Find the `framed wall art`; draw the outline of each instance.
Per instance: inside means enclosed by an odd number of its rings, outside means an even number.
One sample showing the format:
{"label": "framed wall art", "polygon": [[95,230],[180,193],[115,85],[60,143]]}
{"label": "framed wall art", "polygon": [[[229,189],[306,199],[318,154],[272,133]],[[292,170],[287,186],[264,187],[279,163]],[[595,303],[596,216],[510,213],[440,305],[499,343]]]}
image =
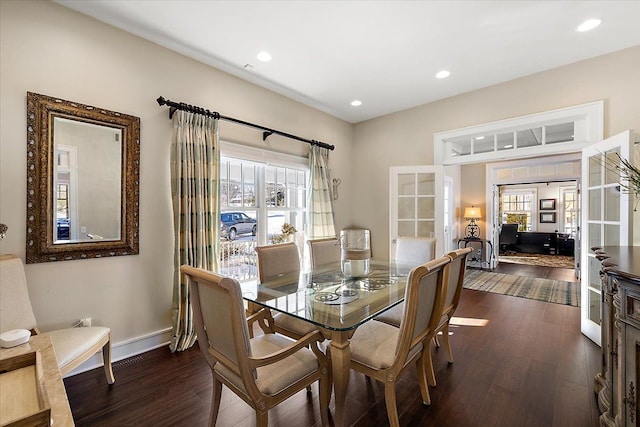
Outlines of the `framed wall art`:
{"label": "framed wall art", "polygon": [[555,210],[556,199],[540,199],[539,204],[539,209],[542,210]]}
{"label": "framed wall art", "polygon": [[556,221],[556,213],[554,212],[541,212],[540,215],[540,223],[555,223]]}

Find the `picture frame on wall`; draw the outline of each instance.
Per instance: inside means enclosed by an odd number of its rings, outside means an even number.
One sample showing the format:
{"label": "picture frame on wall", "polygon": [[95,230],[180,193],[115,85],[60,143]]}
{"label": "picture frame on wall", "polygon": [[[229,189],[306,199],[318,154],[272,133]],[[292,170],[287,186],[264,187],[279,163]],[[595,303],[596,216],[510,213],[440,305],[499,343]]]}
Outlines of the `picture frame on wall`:
{"label": "picture frame on wall", "polygon": [[542,223],[556,223],[556,213],[554,212],[541,212],[540,214],[540,218],[539,222]]}
{"label": "picture frame on wall", "polygon": [[556,199],[540,199],[539,204],[539,209],[542,210],[555,210]]}

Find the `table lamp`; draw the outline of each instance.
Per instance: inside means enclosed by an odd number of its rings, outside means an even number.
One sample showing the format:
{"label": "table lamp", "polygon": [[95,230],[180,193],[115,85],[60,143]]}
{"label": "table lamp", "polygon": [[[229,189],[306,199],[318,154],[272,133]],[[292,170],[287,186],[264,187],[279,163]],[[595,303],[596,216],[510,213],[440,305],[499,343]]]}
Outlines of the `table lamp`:
{"label": "table lamp", "polygon": [[481,209],[473,206],[465,208],[464,215],[464,219],[469,220],[469,224],[465,228],[465,238],[480,239],[480,231],[479,227],[475,221],[481,219]]}

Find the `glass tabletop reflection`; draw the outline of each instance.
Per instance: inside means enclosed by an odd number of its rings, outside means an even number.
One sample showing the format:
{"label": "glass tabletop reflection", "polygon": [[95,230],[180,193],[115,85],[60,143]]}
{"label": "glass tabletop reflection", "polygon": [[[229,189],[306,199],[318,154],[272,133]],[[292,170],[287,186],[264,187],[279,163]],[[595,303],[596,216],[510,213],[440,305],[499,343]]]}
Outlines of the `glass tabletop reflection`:
{"label": "glass tabletop reflection", "polygon": [[412,266],[381,260],[371,260],[370,273],[363,277],[348,278],[341,273],[340,262],[318,266],[311,271],[302,271],[298,274],[286,274],[267,282],[249,281],[241,284],[244,299],[279,312],[283,312],[330,330],[351,330],[403,301],[407,278]]}

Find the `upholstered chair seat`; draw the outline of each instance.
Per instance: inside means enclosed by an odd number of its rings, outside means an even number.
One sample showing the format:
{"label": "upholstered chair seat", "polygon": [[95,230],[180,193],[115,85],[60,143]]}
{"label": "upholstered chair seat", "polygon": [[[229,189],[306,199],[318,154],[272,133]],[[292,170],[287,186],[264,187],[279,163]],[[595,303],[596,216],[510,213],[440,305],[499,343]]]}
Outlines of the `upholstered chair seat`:
{"label": "upholstered chair seat", "polygon": [[[318,370],[318,360],[311,350],[307,348],[300,348],[293,356],[256,369],[256,386],[263,394],[273,396],[289,387],[297,379],[309,376]],[[255,357],[261,357],[269,355],[289,346],[296,342],[280,334],[265,334],[250,339],[251,354]],[[246,392],[241,376],[221,364],[216,364],[213,369],[223,377]]]}

